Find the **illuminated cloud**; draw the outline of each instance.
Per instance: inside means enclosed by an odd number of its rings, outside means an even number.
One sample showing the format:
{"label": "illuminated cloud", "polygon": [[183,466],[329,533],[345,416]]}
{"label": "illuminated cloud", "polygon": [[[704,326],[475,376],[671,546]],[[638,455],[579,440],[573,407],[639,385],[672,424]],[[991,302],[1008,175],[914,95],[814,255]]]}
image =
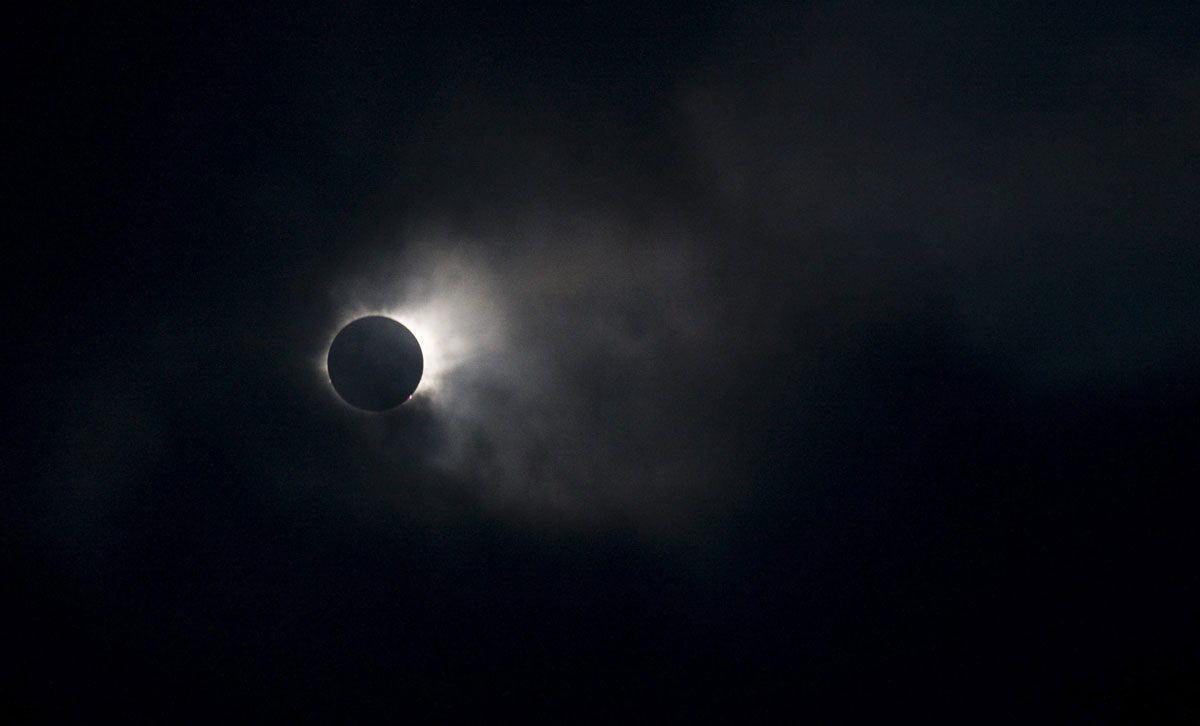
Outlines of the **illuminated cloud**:
{"label": "illuminated cloud", "polygon": [[721,346],[723,312],[717,307],[707,259],[679,230],[633,228],[614,217],[591,215],[545,215],[514,227],[497,247],[450,232],[416,234],[370,268],[349,273],[335,289],[339,325],[366,314],[385,314],[411,327],[426,352],[426,374],[413,401],[431,416],[440,435],[434,451],[424,452],[437,468],[491,509],[558,526],[608,526],[621,521],[660,531],[703,516],[709,491],[722,467],[706,459],[715,438],[709,412],[733,363],[728,346]]}

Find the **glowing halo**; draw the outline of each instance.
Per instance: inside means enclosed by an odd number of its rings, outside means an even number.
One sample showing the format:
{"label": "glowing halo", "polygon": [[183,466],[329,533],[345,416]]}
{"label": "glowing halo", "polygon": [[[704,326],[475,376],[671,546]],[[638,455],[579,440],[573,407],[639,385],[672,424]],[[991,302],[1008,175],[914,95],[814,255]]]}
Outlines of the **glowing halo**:
{"label": "glowing halo", "polygon": [[[323,344],[313,357],[314,366],[329,394],[341,404],[346,405],[332,388],[327,367],[327,354],[333,339],[345,325],[364,316],[379,315],[393,319],[409,329],[419,341],[424,359],[424,368],[420,383],[413,396],[414,401],[437,399],[444,394],[448,378],[479,355],[498,345],[504,327],[497,300],[489,294],[489,279],[482,264],[468,264],[462,257],[443,253],[434,260],[427,258],[424,264],[405,264],[406,275],[383,281],[364,276],[349,280],[338,291],[352,300],[342,306],[336,319],[323,336]],[[404,301],[389,304],[389,299]],[[385,264],[381,270],[392,269]]]}

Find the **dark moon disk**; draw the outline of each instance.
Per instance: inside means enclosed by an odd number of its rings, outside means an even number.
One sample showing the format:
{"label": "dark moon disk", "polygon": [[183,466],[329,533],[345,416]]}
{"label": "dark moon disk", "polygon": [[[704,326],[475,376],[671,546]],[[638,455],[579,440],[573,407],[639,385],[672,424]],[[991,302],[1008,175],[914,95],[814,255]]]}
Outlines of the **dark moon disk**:
{"label": "dark moon disk", "polygon": [[383,316],[367,316],[348,323],[335,337],[328,352],[327,367],[331,384],[340,397],[351,405],[368,411],[383,411],[399,405],[409,399],[419,384],[423,370],[423,355],[416,337],[401,323]]}

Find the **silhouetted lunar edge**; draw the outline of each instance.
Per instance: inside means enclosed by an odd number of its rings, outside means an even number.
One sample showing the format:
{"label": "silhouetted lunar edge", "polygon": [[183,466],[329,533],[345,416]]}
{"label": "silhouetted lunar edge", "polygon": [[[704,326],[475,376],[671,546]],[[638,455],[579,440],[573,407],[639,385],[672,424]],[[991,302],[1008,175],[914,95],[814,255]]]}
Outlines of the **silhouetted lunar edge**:
{"label": "silhouetted lunar edge", "polygon": [[353,321],[342,328],[331,343],[327,360],[327,367],[331,384],[341,398],[354,407],[370,411],[382,411],[393,408],[407,401],[416,390],[423,372],[423,355],[417,338],[401,323],[383,316],[368,316]]}

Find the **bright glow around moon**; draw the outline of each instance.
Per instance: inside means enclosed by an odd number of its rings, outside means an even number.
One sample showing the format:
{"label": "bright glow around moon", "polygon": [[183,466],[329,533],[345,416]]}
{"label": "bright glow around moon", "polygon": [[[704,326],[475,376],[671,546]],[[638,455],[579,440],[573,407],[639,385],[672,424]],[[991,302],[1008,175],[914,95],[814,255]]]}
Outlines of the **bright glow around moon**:
{"label": "bright glow around moon", "polygon": [[[709,485],[724,464],[717,458],[695,462],[696,450],[720,452],[720,435],[699,392],[710,390],[731,375],[731,359],[711,337],[721,318],[719,288],[675,235],[586,214],[495,224],[496,239],[477,241],[455,231],[412,234],[392,247],[378,246],[333,280],[327,328],[313,340],[313,371],[338,407],[347,407],[328,382],[325,359],[331,342],[345,324],[372,313],[397,320],[416,335],[424,355],[424,374],[411,402],[393,415],[432,425],[406,428],[348,413],[384,462],[409,458],[412,446],[421,446],[422,462],[439,476],[439,487],[459,487],[481,506],[546,524],[587,527],[637,521],[665,532],[702,515],[695,492]],[[396,480],[396,492],[407,491],[408,482]]]}
{"label": "bright glow around moon", "polygon": [[424,372],[413,399],[436,400],[443,395],[448,380],[455,372],[499,344],[503,328],[499,301],[489,293],[490,283],[483,265],[471,259],[469,253],[449,255],[442,251],[436,259],[430,254],[410,254],[379,269],[347,281],[337,292],[339,298],[344,298],[338,322],[329,330],[319,357],[318,368],[328,387],[326,361],[329,345],[342,327],[356,319],[370,315],[382,315],[396,320],[411,330],[420,344],[424,360]]}

